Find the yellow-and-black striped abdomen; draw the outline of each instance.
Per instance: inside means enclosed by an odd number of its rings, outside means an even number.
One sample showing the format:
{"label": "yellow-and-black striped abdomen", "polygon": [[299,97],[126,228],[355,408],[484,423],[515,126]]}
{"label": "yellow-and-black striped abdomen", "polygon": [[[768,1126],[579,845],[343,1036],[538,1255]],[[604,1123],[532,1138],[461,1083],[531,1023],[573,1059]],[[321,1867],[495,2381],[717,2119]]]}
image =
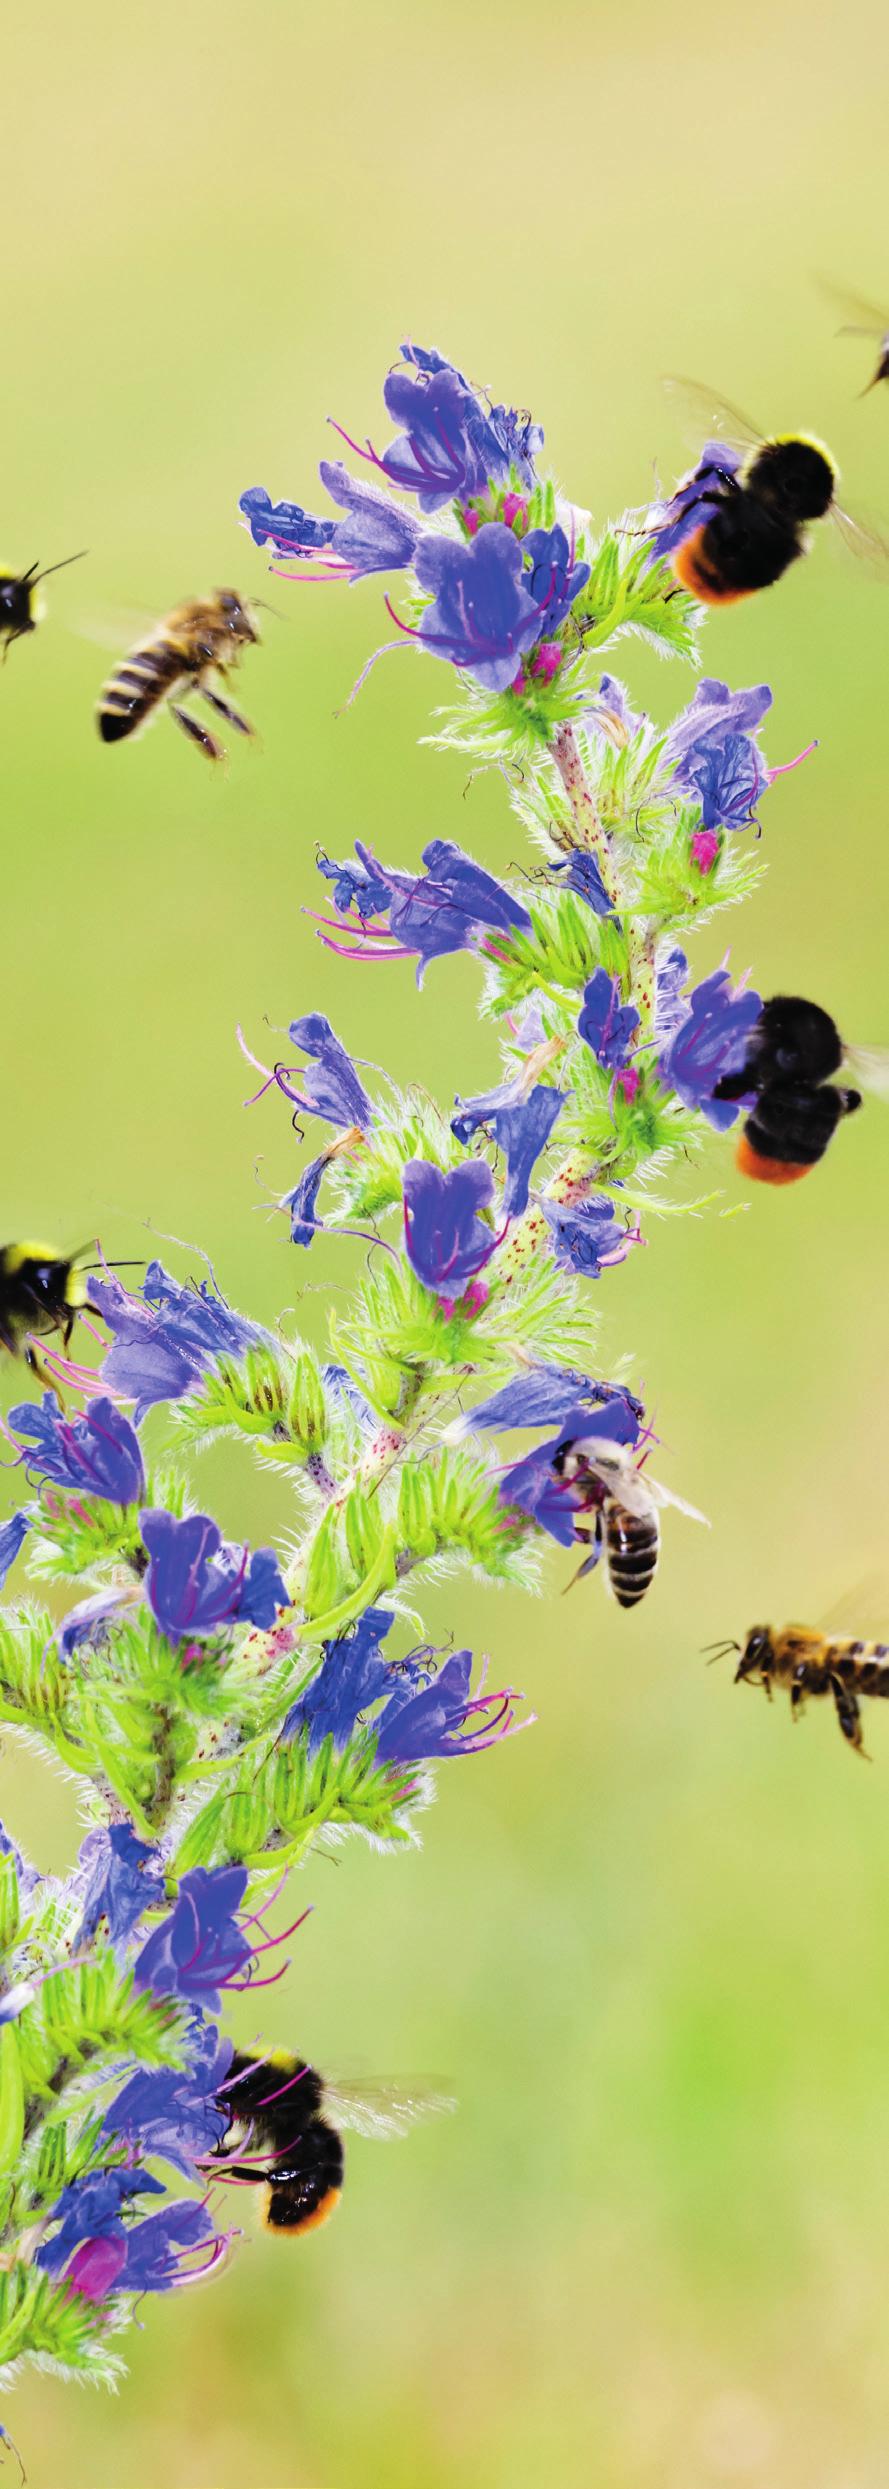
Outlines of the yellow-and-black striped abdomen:
{"label": "yellow-and-black striped abdomen", "polygon": [[98,731],[103,741],[110,743],[125,738],[146,722],[154,710],[173,690],[190,670],[183,660],[183,651],[170,638],[158,637],[139,646],[117,665],[103,688],[97,707]]}
{"label": "yellow-and-black striped abdomen", "polygon": [[660,1536],[658,1516],[653,1506],[649,1512],[631,1512],[614,1499],[606,1504],[604,1515],[605,1554],[609,1583],[616,1602],[623,1608],[632,1607],[642,1599],[650,1587],[658,1565]]}

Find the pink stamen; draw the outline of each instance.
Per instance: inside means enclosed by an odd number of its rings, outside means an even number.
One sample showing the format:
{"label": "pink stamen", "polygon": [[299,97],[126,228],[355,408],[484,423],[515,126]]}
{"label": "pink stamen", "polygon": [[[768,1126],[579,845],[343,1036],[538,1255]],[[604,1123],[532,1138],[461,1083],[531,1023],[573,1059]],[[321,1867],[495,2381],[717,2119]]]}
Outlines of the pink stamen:
{"label": "pink stamen", "polygon": [[819,747],[817,737],[792,760],[768,771],[769,784],[773,782],[776,778],[795,769]]}

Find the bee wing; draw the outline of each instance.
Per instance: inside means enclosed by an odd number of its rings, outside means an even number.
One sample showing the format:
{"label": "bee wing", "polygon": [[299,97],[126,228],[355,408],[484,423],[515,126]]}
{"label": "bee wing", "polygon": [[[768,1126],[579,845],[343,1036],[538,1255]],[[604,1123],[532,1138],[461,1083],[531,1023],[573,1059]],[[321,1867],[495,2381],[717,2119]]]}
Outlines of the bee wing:
{"label": "bee wing", "polygon": [[335,2118],[345,2127],[370,2140],[390,2140],[404,2136],[413,2124],[424,2118],[451,2112],[456,2108],[455,2096],[439,2083],[418,2081],[405,2084],[374,2079],[353,2081],[324,2079],[324,2097]]}
{"label": "bee wing", "polygon": [[840,318],[843,324],[838,334],[872,335],[879,338],[889,335],[889,313],[869,300],[822,277],[818,277],[816,281],[822,297]]}
{"label": "bee wing", "polygon": [[889,1620],[889,1579],[885,1568],[875,1567],[869,1569],[818,1617],[817,1629],[828,1638],[886,1639]]}
{"label": "bee wing", "polygon": [[77,635],[111,654],[121,656],[154,636],[160,627],[157,615],[146,608],[128,608],[90,610],[80,615],[76,624]]}
{"label": "bee wing", "polygon": [[875,525],[866,522],[859,516],[854,516],[834,500],[829,515],[846,549],[858,560],[868,564],[874,576],[889,577],[889,541]]}
{"label": "bee wing", "polygon": [[660,1480],[636,1467],[628,1456],[603,1443],[597,1452],[594,1440],[584,1445],[585,1456],[594,1472],[604,1486],[627,1511],[643,1516],[650,1512],[652,1505],[663,1508],[670,1505],[709,1527],[707,1517],[662,1484]]}
{"label": "bee wing", "polygon": [[664,390],[679,409],[686,423],[690,443],[700,446],[703,441],[715,435],[742,453],[760,445],[764,437],[760,429],[744,414],[709,388],[680,376],[668,375],[663,380]]}
{"label": "bee wing", "polygon": [[889,1050],[844,1048],[844,1060],[856,1076],[862,1087],[875,1096],[889,1100]]}

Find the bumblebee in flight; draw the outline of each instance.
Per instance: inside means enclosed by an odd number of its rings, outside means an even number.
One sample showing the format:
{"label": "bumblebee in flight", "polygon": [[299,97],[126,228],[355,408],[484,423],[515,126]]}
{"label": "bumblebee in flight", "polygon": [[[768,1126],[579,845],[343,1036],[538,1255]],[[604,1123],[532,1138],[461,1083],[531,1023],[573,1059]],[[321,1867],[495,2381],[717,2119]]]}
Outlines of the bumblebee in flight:
{"label": "bumblebee in flight", "polygon": [[35,606],[36,591],[45,578],[85,557],[82,552],[40,571],[35,561],[25,573],[15,573],[0,565],[0,645],[4,662],[11,646],[15,640],[32,632],[41,616],[39,605]]}
{"label": "bumblebee in flight", "polygon": [[704,604],[728,604],[774,584],[808,548],[807,524],[831,516],[851,549],[889,569],[889,551],[880,537],[852,520],[837,502],[838,467],[822,441],[803,433],[763,437],[745,416],[696,385],[679,380],[665,384],[682,398],[707,440],[697,466],[666,503],[656,506],[651,532],[656,556],[669,560],[678,584]]}
{"label": "bumblebee in flight", "polygon": [[778,1631],[769,1626],[756,1626],[748,1632],[743,1647],[733,1640],[719,1647],[717,1657],[732,1651],[739,1654],[734,1680],[763,1686],[770,1700],[775,1684],[788,1690],[793,1715],[798,1716],[810,1699],[832,1698],[843,1739],[857,1752],[864,1752],[860,1707],[861,1698],[889,1698],[889,1644],[829,1636],[806,1626],[790,1625]]}
{"label": "bumblebee in flight", "polygon": [[262,2187],[262,2224],[280,2236],[294,2236],[322,2226],[339,2205],[344,2180],[345,2152],[341,2124],[376,2139],[402,2135],[417,2116],[453,2107],[448,2096],[407,2092],[388,2085],[331,2085],[306,2061],[281,2049],[259,2057],[236,2051],[217,2105],[229,2122],[220,2144],[202,2165],[206,2177]]}
{"label": "bumblebee in flight", "polygon": [[[778,996],[764,1002],[742,1068],[719,1079],[714,1094],[718,1099],[730,1102],[755,1097],[736,1146],[736,1162],[742,1175],[779,1187],[801,1179],[822,1158],[840,1121],[863,1105],[860,1089],[834,1086],[831,1077],[849,1056],[833,1019],[823,1008],[798,996]],[[889,1067],[881,1055],[863,1053],[850,1056],[864,1083],[885,1091],[889,1082]]]}
{"label": "bumblebee in flight", "polygon": [[245,648],[260,641],[251,609],[236,591],[219,589],[209,598],[188,600],[177,607],[117,665],[103,688],[96,711],[100,739],[109,744],[126,738],[148,722],[163,703],[184,732],[212,762],[223,758],[223,744],[181,703],[188,694],[197,693],[220,718],[242,735],[251,736],[255,730],[234,706],[212,687],[209,677],[214,674],[224,683],[241,659]]}
{"label": "bumblebee in flight", "polygon": [[63,1257],[55,1246],[30,1240],[0,1247],[0,1349],[24,1360],[47,1387],[57,1388],[34,1342],[58,1333],[66,1351],[78,1313],[97,1310],[90,1306],[87,1281],[81,1254]]}

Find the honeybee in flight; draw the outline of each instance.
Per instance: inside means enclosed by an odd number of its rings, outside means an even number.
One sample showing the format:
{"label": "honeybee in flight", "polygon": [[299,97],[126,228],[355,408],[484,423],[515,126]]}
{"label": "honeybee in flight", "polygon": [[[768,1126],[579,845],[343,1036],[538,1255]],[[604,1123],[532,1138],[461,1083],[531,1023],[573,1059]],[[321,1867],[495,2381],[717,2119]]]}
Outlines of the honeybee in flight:
{"label": "honeybee in flight", "polygon": [[842,314],[842,323],[837,335],[868,336],[877,339],[879,348],[877,366],[861,395],[867,394],[881,382],[889,378],[889,318],[885,310],[854,294],[850,294],[828,281],[820,280],[820,290],[833,307]]}
{"label": "honeybee in flight", "polygon": [[706,440],[698,465],[653,514],[652,536],[656,552],[670,562],[677,582],[705,605],[737,601],[775,583],[808,548],[806,524],[831,516],[851,549],[889,568],[889,550],[878,535],[851,519],[835,499],[839,472],[830,451],[818,438],[802,433],[764,437],[743,414],[696,384],[672,379],[664,385],[681,397]]}
{"label": "honeybee in flight", "polygon": [[777,1631],[770,1626],[756,1626],[748,1632],[743,1646],[732,1640],[718,1647],[715,1656],[739,1653],[735,1681],[762,1685],[771,1700],[773,1685],[786,1686],[794,1716],[799,1716],[808,1700],[832,1697],[843,1738],[857,1752],[864,1753],[860,1706],[861,1697],[889,1698],[889,1644],[829,1635],[819,1630],[794,1624]]}
{"label": "honeybee in flight", "polygon": [[181,729],[214,762],[223,758],[223,744],[180,703],[188,695],[196,691],[220,717],[242,735],[251,736],[255,730],[237,709],[210,686],[209,676],[215,673],[224,684],[246,648],[260,639],[251,609],[235,590],[217,590],[208,598],[188,600],[177,607],[115,667],[101,694],[96,711],[99,734],[104,742],[117,743],[144,725],[164,702]]}
{"label": "honeybee in flight", "polygon": [[35,561],[25,573],[16,573],[0,566],[0,643],[4,663],[13,641],[34,631],[41,616],[39,606],[35,607],[36,592],[44,579],[84,558],[83,552],[40,571]]}
{"label": "honeybee in flight", "polygon": [[292,2237],[322,2226],[338,2206],[344,2181],[345,2153],[341,2124],[375,2139],[402,2135],[417,2117],[453,2107],[450,2097],[409,2092],[387,2085],[331,2085],[307,2062],[285,2050],[273,2050],[261,2058],[235,2051],[230,2071],[216,2104],[229,2121],[221,2142],[203,2164],[204,2176],[263,2187],[262,2220],[276,2235]]}
{"label": "honeybee in flight", "polygon": [[593,1436],[562,1446],[552,1462],[557,1475],[571,1491],[575,1536],[592,1550],[574,1578],[579,1581],[604,1557],[608,1585],[618,1605],[626,1610],[638,1604],[648,1591],[656,1573],[660,1552],[659,1507],[671,1505],[700,1522],[706,1518],[635,1464],[627,1448]]}

